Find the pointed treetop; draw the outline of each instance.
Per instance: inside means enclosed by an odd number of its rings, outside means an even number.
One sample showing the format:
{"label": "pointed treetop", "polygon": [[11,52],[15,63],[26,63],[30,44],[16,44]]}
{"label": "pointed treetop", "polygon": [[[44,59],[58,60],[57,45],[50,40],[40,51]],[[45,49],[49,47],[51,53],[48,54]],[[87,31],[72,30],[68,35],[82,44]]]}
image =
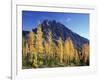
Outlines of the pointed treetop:
{"label": "pointed treetop", "polygon": [[41,21],[38,21],[38,26],[41,25]]}

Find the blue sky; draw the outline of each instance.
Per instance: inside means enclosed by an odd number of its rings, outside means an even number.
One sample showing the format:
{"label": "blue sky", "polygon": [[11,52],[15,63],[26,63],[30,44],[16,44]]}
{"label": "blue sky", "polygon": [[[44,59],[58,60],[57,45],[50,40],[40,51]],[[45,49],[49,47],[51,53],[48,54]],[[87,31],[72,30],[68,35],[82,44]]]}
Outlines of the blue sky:
{"label": "blue sky", "polygon": [[27,31],[31,31],[33,28],[37,27],[38,23],[41,22],[46,19],[51,20],[56,20],[57,22],[61,22],[63,24],[68,28],[72,30],[74,32],[84,37],[89,39],[89,14],[83,13],[64,13],[58,12],[60,13],[52,12],[43,12],[29,11],[22,11],[22,26],[23,28],[22,29]]}

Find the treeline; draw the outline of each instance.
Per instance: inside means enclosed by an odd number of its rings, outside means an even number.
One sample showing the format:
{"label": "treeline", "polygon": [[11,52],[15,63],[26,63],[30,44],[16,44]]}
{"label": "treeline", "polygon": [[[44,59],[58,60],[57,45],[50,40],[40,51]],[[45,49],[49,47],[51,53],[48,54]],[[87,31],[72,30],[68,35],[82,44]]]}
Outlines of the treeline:
{"label": "treeline", "polygon": [[52,37],[52,33],[50,30],[48,36],[47,35],[47,40],[44,40],[43,37],[43,33],[41,28],[42,28],[40,24],[37,28],[37,33],[35,33],[32,31],[28,34],[27,38],[23,37],[22,40],[22,68],[36,68],[51,67],[72,66],[80,66],[89,65],[89,44],[85,44],[80,47],[82,48],[77,49],[75,48],[73,43],[70,37],[68,38],[67,38],[64,42],[60,36],[59,38],[56,42],[56,44],[53,40]]}

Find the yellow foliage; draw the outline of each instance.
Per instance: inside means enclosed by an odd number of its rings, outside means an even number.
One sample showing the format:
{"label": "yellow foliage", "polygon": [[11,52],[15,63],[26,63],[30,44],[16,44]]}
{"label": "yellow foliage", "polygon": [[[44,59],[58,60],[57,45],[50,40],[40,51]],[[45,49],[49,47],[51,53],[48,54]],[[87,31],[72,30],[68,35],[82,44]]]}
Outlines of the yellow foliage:
{"label": "yellow foliage", "polygon": [[75,63],[79,65],[80,63],[80,58],[77,50],[75,48],[75,54],[74,52],[75,59]]}
{"label": "yellow foliage", "polygon": [[74,54],[75,56],[74,52],[75,54],[74,47],[74,46],[71,39],[69,37],[66,41],[65,39],[64,48],[64,61],[68,63],[74,59],[75,58]]}
{"label": "yellow foliage", "polygon": [[49,48],[48,50],[49,46],[49,45],[46,41],[44,44],[44,51],[47,56],[49,52]]}
{"label": "yellow foliage", "polygon": [[52,34],[50,31],[47,38],[47,41],[45,41],[44,46],[44,51],[46,56],[49,61],[50,57],[53,57],[54,54],[53,49]]}
{"label": "yellow foliage", "polygon": [[83,61],[85,64],[89,64],[89,45],[87,44],[83,44],[82,49],[82,57]]}
{"label": "yellow foliage", "polygon": [[63,61],[63,47],[62,38],[60,37],[58,41],[58,44],[59,52],[58,52],[60,56],[60,63],[64,62]]}
{"label": "yellow foliage", "polygon": [[29,52],[29,58],[30,56],[29,61],[32,62],[33,62],[33,55],[35,57],[35,61],[37,61],[37,51],[35,45],[36,44],[35,41],[35,35],[33,31],[31,31],[28,36],[28,40]]}
{"label": "yellow foliage", "polygon": [[48,37],[48,46],[49,44],[48,49],[48,53],[52,55],[53,51],[52,53],[52,43],[53,45],[52,38],[52,34],[50,30]]}
{"label": "yellow foliage", "polygon": [[[37,33],[35,34],[32,30],[29,34],[28,37],[29,38],[25,40],[23,37],[22,41],[23,39],[22,44],[22,53],[23,57],[27,57],[29,60],[27,61],[31,62],[32,66],[35,68],[45,65],[46,66],[56,66],[60,65],[62,66],[69,65],[67,66],[72,65],[80,65],[81,59],[86,65],[89,61],[89,46],[88,44],[84,44],[82,47],[82,51],[81,52],[81,47],[80,50],[76,49],[74,46],[73,42],[70,37],[68,38],[67,38],[64,42],[60,36],[58,40],[58,41],[53,42],[52,36],[52,32],[50,30],[47,37],[47,38],[46,42],[44,39],[43,41],[43,34],[41,25],[39,24],[37,28]],[[81,57],[82,59],[81,58],[80,60],[80,55],[82,52],[82,56]],[[44,60],[47,59],[47,61]]]}
{"label": "yellow foliage", "polygon": [[40,23],[37,29],[36,42],[36,46],[38,53],[43,53],[43,47],[42,40],[43,34]]}
{"label": "yellow foliage", "polygon": [[34,32],[31,31],[29,34],[28,39],[29,51],[29,53],[33,54],[33,52],[34,54],[36,50],[35,49],[35,36]]}
{"label": "yellow foliage", "polygon": [[23,57],[26,57],[29,50],[28,45],[28,44],[24,38],[22,38],[23,42],[22,40],[22,53]]}

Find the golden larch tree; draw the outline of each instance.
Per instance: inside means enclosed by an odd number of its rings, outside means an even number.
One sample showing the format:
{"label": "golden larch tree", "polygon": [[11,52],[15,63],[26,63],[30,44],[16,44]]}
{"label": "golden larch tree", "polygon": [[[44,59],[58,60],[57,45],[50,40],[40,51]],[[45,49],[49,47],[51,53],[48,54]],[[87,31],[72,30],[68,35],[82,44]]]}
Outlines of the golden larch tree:
{"label": "golden larch tree", "polygon": [[22,54],[23,58],[27,57],[28,51],[29,51],[28,44],[24,37],[22,39]]}
{"label": "golden larch tree", "polygon": [[[33,58],[34,54],[36,55],[35,40],[35,35],[33,31],[31,31],[28,36],[28,40],[29,52],[29,61],[32,62],[33,62]],[[36,56],[35,57],[36,59]]]}
{"label": "golden larch tree", "polygon": [[53,58],[53,47],[52,43],[53,45],[52,38],[52,34],[50,30],[47,37],[47,41],[45,41],[44,45],[44,49],[47,60],[49,61],[52,56]]}
{"label": "golden larch tree", "polygon": [[74,60],[75,56],[74,52],[75,54],[73,42],[72,41],[70,37],[66,39],[64,45],[64,61],[68,64]]}
{"label": "golden larch tree", "polygon": [[52,47],[53,46],[52,43],[53,43],[52,40],[52,35],[51,31],[49,31],[48,38],[48,45],[49,43],[48,51],[49,55],[53,56],[51,55],[53,54]]}
{"label": "golden larch tree", "polygon": [[47,41],[45,41],[44,44],[44,52],[46,56],[48,55],[49,51],[48,47],[49,49],[49,45]]}
{"label": "golden larch tree", "polygon": [[83,61],[85,64],[89,64],[89,44],[83,44],[82,49],[82,57]]}
{"label": "golden larch tree", "polygon": [[38,53],[43,53],[43,47],[42,40],[43,34],[41,24],[39,24],[37,28],[37,29],[36,42],[36,46]]}
{"label": "golden larch tree", "polygon": [[58,43],[59,53],[58,51],[60,58],[60,63],[64,62],[63,61],[63,44],[61,36],[58,41]]}
{"label": "golden larch tree", "polygon": [[75,57],[74,61],[75,59],[75,64],[78,65],[80,64],[80,59],[77,49],[75,49],[75,54],[74,52]]}
{"label": "golden larch tree", "polygon": [[44,53],[43,40],[43,36],[42,27],[40,23],[37,28],[36,41],[36,46],[35,44],[38,56],[38,65],[41,66],[43,65],[44,58],[44,54],[42,53]]}

